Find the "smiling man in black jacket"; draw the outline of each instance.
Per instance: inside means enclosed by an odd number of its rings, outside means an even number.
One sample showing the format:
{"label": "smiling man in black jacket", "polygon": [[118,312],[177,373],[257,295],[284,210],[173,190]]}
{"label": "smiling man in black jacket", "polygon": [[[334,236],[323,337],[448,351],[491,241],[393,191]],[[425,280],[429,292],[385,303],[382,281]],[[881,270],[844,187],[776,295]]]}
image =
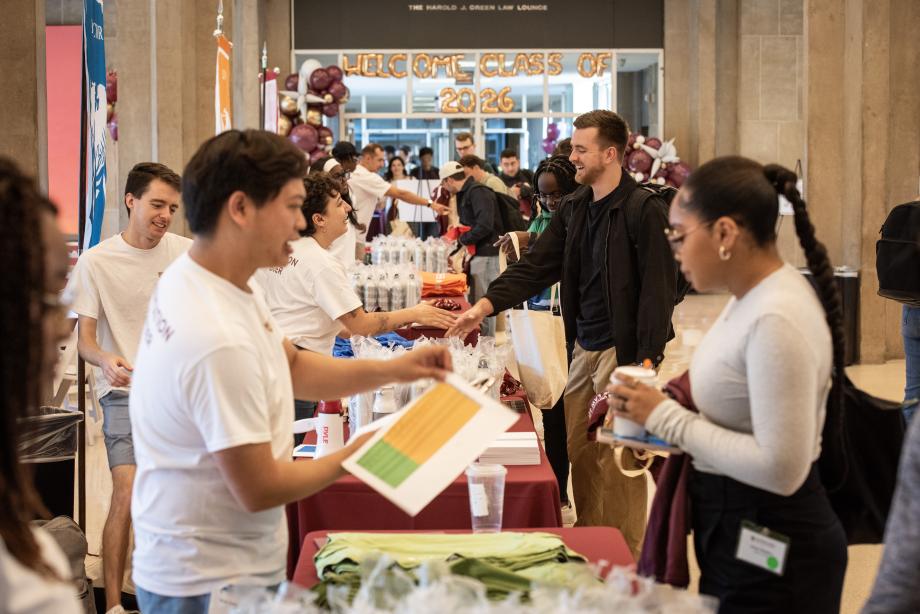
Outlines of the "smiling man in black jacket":
{"label": "smiling man in black jacket", "polygon": [[[484,297],[459,319],[450,333],[457,335],[473,328],[485,317],[512,307],[561,280],[562,308],[567,340],[576,340],[565,395],[567,445],[572,468],[573,491],[579,526],[612,526],[620,528],[634,554],[638,553],[645,527],[646,486],[644,477],[628,478],[618,470],[611,447],[586,440],[587,413],[590,400],[604,390],[615,366],[638,363],[648,358],[656,365],[662,360],[666,342],[673,337],[671,321],[675,298],[676,267],[665,236],[667,207],[653,199],[631,198],[638,185],[621,167],[629,132],[625,120],[611,111],[596,110],[575,118],[570,159],[576,167],[576,181],[583,186],[564,199],[546,231],[540,235],[527,254],[493,282]],[[624,469],[635,467],[635,460],[628,449],[623,454]],[[627,211],[638,223],[627,229]]]}

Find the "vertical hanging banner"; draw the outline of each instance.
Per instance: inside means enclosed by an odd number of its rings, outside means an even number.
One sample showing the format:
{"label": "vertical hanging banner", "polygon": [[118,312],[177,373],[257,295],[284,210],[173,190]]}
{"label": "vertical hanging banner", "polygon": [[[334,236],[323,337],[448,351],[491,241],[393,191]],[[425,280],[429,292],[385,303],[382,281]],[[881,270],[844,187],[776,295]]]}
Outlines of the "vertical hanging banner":
{"label": "vertical hanging banner", "polygon": [[216,32],[217,45],[215,91],[215,133],[219,134],[224,131],[231,129],[232,125],[231,110],[230,78],[230,67],[232,43],[228,40],[222,32]]}
{"label": "vertical hanging banner", "polygon": [[88,249],[99,242],[105,206],[106,176],[106,148],[107,116],[106,71],[102,0],[84,0],[83,28],[84,84],[86,114],[84,118],[85,180],[85,223],[82,250]]}
{"label": "vertical hanging banner", "polygon": [[277,82],[278,72],[271,70],[267,70],[263,73],[265,76],[264,85],[262,89],[263,101],[262,99],[263,117],[262,126],[264,130],[275,133],[278,133],[279,114],[278,91]]}

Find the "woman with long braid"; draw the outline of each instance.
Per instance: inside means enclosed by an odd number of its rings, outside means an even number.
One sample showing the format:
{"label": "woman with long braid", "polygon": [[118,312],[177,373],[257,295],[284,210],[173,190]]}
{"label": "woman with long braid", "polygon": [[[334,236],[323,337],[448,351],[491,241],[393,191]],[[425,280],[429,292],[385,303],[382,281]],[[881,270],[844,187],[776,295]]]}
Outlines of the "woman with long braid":
{"label": "woman with long braid", "polygon": [[[668,440],[692,456],[694,472],[689,485],[695,549],[701,572],[700,592],[720,598],[720,612],[838,612],[847,556],[845,534],[822,486],[817,466],[824,422],[837,418],[843,370],[842,312],[826,250],[817,239],[792,172],[774,165],[765,167],[742,157],[722,157],[704,164],[690,176],[670,209],[669,240],[684,274],[698,291],[726,289],[734,295],[694,353],[690,369],[691,390],[699,413],[693,413],[655,389],[634,382],[608,388],[616,415],[644,424],[651,433]],[[777,198],[781,193],[793,204],[796,232],[818,286],[817,296],[805,279],[780,257],[776,246]]]}
{"label": "woman with long braid", "polygon": [[47,513],[33,486],[28,466],[19,462],[18,447],[21,429],[18,421],[39,409],[42,377],[53,371],[57,356],[57,345],[67,337],[66,311],[57,298],[66,283],[67,255],[63,239],[56,225],[55,208],[38,190],[33,180],[27,177],[8,159],[0,157],[0,274],[5,286],[0,295],[0,336],[4,341],[0,371],[0,613],[80,612],[73,585],[65,581],[70,575],[68,561],[48,533],[30,526],[30,521]]}
{"label": "woman with long braid", "polygon": [[[575,178],[576,167],[565,156],[553,156],[541,161],[534,173],[535,198],[540,205],[540,213],[535,216],[526,232],[517,232],[519,244],[525,249],[548,227],[554,213],[565,196],[575,191],[578,187]],[[560,489],[563,524],[568,526],[575,523],[575,511],[569,502],[568,493],[569,460],[566,446],[567,432],[565,423],[564,400],[561,396],[552,408],[541,412],[544,434],[544,443],[547,455]],[[527,301],[531,309],[550,309],[551,289],[547,288],[543,292]],[[516,257],[509,233],[501,236],[496,244],[511,258]],[[567,348],[567,353],[571,361],[571,348]]]}

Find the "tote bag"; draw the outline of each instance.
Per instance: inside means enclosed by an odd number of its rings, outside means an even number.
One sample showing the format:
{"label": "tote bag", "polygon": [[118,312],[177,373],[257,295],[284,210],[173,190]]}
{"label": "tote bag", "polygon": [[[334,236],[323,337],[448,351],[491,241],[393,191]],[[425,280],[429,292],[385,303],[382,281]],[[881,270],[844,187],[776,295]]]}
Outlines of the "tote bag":
{"label": "tote bag", "polygon": [[[551,289],[551,309],[547,311],[530,310],[526,300],[523,304],[523,310],[513,309],[507,311],[506,315],[515,356],[517,361],[520,378],[530,402],[539,409],[546,410],[551,409],[562,395],[566,385],[568,373],[564,324],[561,315],[554,315],[553,307],[557,306],[558,284]],[[515,233],[509,233],[516,253],[520,259],[520,247]],[[506,263],[502,255],[500,259],[501,269]]]}

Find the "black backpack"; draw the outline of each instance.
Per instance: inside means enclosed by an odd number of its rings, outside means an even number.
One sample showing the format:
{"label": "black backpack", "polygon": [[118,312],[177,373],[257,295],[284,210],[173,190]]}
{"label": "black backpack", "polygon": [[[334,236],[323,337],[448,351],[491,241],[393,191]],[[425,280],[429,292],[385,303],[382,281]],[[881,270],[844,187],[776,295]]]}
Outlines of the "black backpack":
{"label": "black backpack", "polygon": [[502,228],[505,233],[516,231],[526,231],[529,226],[521,213],[520,208],[519,201],[510,195],[493,191],[495,194],[498,208],[501,219]]}
{"label": "black backpack", "polygon": [[878,295],[920,308],[920,200],[893,207],[880,230],[881,237],[876,243],[876,266],[879,285]]}
{"label": "black backpack", "polygon": [[[677,192],[675,188],[670,186],[651,183],[641,183],[630,195],[625,203],[627,232],[636,248],[640,221],[641,207],[645,205],[651,197],[656,196],[659,198],[651,201],[656,206],[662,207],[665,216],[667,218],[670,206]],[[675,268],[676,280],[674,305],[679,304],[691,289],[691,285],[684,276],[675,260]],[[668,257],[674,257],[669,252]]]}

